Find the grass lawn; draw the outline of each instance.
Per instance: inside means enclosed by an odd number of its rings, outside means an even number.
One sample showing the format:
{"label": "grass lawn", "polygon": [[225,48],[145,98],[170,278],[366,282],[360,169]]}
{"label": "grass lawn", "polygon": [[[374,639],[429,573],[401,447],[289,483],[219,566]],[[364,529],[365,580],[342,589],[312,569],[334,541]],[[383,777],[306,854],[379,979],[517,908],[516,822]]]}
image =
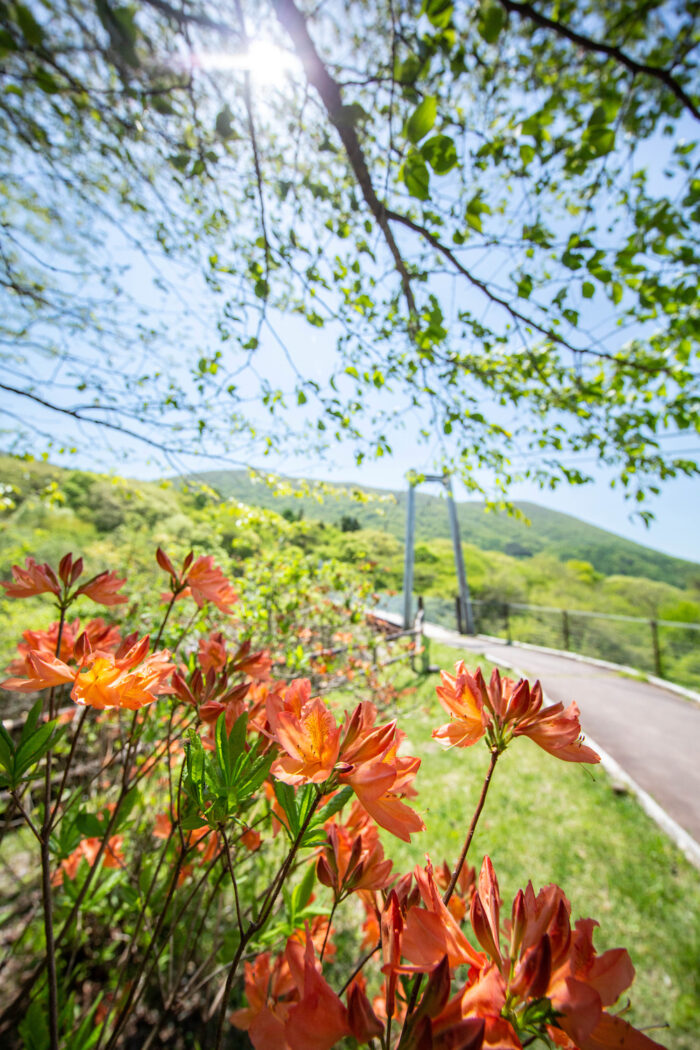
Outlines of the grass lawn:
{"label": "grass lawn", "polygon": [[[598,950],[626,946],[638,973],[631,990],[632,1008],[627,1018],[638,1027],[656,1026],[648,1034],[671,1050],[697,1050],[700,1025],[700,875],[646,815],[632,795],[614,793],[608,775],[601,769],[562,762],[545,753],[527,738],[517,739],[499,760],[468,860],[479,869],[484,854],[489,853],[497,873],[507,917],[514,893],[531,879],[535,890],[552,881],[560,884],[572,903],[572,919],[591,916],[601,923],[595,939]],[[409,845],[384,834],[385,849],[400,872],[423,863],[427,852],[435,864],[456,861],[488,767],[488,751],[482,742],[471,748],[446,751],[431,738],[431,730],[449,719],[434,694],[438,676],[418,677],[407,666],[396,664],[395,684],[401,693],[395,712],[408,738],[404,750],[423,759],[415,784],[420,794],[415,803],[428,828]],[[431,661],[451,671],[460,655],[456,650],[432,644]],[[478,661],[470,657],[467,665],[473,668]],[[485,674],[490,666],[480,661]]]}

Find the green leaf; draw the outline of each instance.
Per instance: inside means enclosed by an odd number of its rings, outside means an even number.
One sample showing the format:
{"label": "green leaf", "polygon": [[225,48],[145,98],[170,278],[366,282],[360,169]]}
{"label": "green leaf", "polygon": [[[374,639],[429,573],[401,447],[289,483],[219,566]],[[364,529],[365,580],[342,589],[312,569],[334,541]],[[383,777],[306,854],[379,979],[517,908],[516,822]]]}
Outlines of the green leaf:
{"label": "green leaf", "polygon": [[299,826],[295,801],[295,795],[294,788],[290,785],[278,780],[273,780],[273,788],[276,798],[287,818],[289,826],[288,833],[291,839],[296,838],[299,830]]}
{"label": "green leaf", "polygon": [[482,200],[480,193],[474,196],[468,203],[465,210],[465,219],[469,226],[478,232],[482,232],[483,228],[481,217],[482,214],[490,214],[491,210],[490,206]]}
{"label": "green leaf", "polygon": [[479,16],[477,25],[478,31],[482,37],[486,42],[491,44],[496,42],[500,34],[506,23],[506,13],[498,0],[482,0],[480,5]]}
{"label": "green leaf", "polygon": [[347,803],[353,795],[353,788],[347,784],[331,798],[330,801],[317,812],[314,819],[314,824],[323,824],[337,814]]}
{"label": "green leaf", "polygon": [[305,908],[309,901],[315,884],[316,867],[315,863],[309,863],[300,882],[294,889],[291,894],[290,900],[292,920]]}
{"label": "green leaf", "polygon": [[444,175],[457,165],[458,159],[456,147],[453,139],[442,134],[430,137],[421,147],[421,153],[437,175]]}
{"label": "green leaf", "polygon": [[192,809],[187,811],[181,818],[181,826],[183,831],[197,830],[208,825],[207,819],[202,818],[196,809]]}
{"label": "green leaf", "polygon": [[15,776],[19,779],[33,765],[37,763],[55,743],[58,735],[55,731],[57,722],[53,721],[42,724],[29,735],[26,734],[27,724],[25,725],[19,745],[15,754]]}
{"label": "green leaf", "polygon": [[432,96],[426,96],[406,122],[404,131],[406,136],[413,144],[417,144],[431,129],[435,123],[437,112],[437,98]]}
{"label": "green leaf", "polygon": [[428,169],[422,156],[418,151],[412,150],[407,156],[400,171],[400,177],[404,182],[410,195],[420,200],[427,200],[429,196],[429,185],[430,177]]}
{"label": "green leaf", "polygon": [[32,46],[38,46],[42,44],[44,36],[44,32],[41,26],[37,21],[30,9],[23,4],[19,3],[14,3],[14,11],[17,22],[27,43]]}
{"label": "green leaf", "polygon": [[297,794],[296,798],[297,802],[298,825],[299,829],[305,822],[316,798],[316,790],[313,784],[305,784]]}
{"label": "green leaf", "polygon": [[76,827],[83,837],[92,838],[97,837],[101,838],[105,830],[105,826],[94,813],[81,812],[76,816],[75,823]]}
{"label": "green leaf", "polygon": [[13,742],[10,736],[0,722],[0,765],[9,773],[13,772],[14,768],[14,760],[15,750]]}
{"label": "green leaf", "polygon": [[421,14],[425,14],[434,27],[440,29],[446,29],[451,23],[454,7],[452,0],[423,0],[421,8]]}
{"label": "green leaf", "polygon": [[23,1042],[24,1050],[46,1050],[50,1044],[48,1021],[42,1003],[35,999],[30,1005],[24,1018],[20,1024],[18,1030]]}
{"label": "green leaf", "polygon": [[215,123],[215,129],[217,134],[221,139],[226,140],[232,138],[234,134],[232,123],[233,115],[228,105],[225,105],[217,115]]}
{"label": "green leaf", "polygon": [[520,298],[528,299],[531,293],[533,286],[533,281],[531,276],[526,274],[519,281],[517,285],[517,293]]}
{"label": "green leaf", "polygon": [[591,299],[594,296],[595,288],[592,282],[584,281],[581,289],[583,297],[587,299]]}
{"label": "green leaf", "polygon": [[124,827],[130,816],[132,811],[141,797],[138,790],[135,786],[127,794],[122,801],[119,807],[117,819],[114,826],[115,833]]}

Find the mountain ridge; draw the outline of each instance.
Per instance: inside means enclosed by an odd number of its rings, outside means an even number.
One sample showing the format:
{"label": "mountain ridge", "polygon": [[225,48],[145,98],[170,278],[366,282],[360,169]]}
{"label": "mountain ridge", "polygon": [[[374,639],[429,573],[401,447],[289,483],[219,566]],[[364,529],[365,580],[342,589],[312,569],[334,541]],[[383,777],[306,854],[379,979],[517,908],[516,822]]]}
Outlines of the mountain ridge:
{"label": "mountain ridge", "polygon": [[[473,544],[483,550],[499,551],[523,559],[547,552],[562,562],[573,560],[589,562],[596,571],[609,575],[641,576],[683,587],[700,580],[700,563],[670,555],[626,538],[563,512],[551,510],[530,501],[514,501],[514,505],[531,521],[530,526],[504,513],[487,512],[482,501],[456,501],[462,541]],[[253,480],[246,470],[216,470],[187,475],[177,480],[197,481],[208,485],[225,498],[233,498],[282,513],[286,511],[338,525],[344,516],[355,520],[360,527],[386,532],[403,541],[405,533],[406,492],[359,485],[352,482],[321,483],[301,478],[281,478],[284,494],[278,495],[261,480]],[[451,537],[445,498],[417,490],[416,495],[416,543],[425,543],[433,539]],[[311,488],[330,484],[336,492],[320,503],[311,495],[295,494],[292,486]],[[349,495],[338,495],[337,490],[359,491],[381,499],[362,504]]]}

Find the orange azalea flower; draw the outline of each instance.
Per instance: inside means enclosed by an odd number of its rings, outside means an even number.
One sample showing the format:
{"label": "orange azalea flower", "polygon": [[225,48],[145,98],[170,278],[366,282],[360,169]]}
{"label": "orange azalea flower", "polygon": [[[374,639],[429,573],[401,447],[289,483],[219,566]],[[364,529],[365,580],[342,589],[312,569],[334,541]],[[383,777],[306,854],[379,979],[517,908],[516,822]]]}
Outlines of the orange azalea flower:
{"label": "orange azalea flower", "polygon": [[391,874],[392,862],[385,859],[376,826],[368,824],[357,834],[353,834],[350,829],[332,822],[327,826],[328,842],[318,859],[317,870],[319,881],[333,890],[336,900],[340,901],[350,893],[361,889],[370,890],[384,889],[392,880]]}
{"label": "orange azalea flower", "polygon": [[302,983],[296,978],[300,999],[291,1007],[285,1027],[285,1034],[291,1050],[329,1050],[342,1038],[351,1034],[346,1007],[317,970],[312,940],[307,938]]}
{"label": "orange azalea flower", "polygon": [[328,707],[318,698],[310,699],[310,683],[305,678],[291,683],[283,694],[269,695],[267,703],[269,734],[286,752],[270,767],[273,775],[289,784],[324,783],[336,771],[340,782],[350,784],[363,807],[377,823],[405,841],[410,841],[410,835],[425,828],[421,818],[401,801],[401,797],[415,793],[411,783],[420,764],[419,758],[398,757],[397,750],[403,737],[394,722],[375,727],[376,709],[369,701],[359,704],[350,718],[346,717],[342,733]]}
{"label": "orange azalea flower", "polygon": [[67,663],[75,660],[75,646],[80,633],[85,633],[92,647],[104,650],[111,650],[117,648],[121,641],[119,629],[115,626],[106,624],[100,617],[87,622],[81,631],[80,620],[76,618],[71,622],[64,623],[61,638],[60,652],[56,654],[56,647],[58,642],[59,622],[53,622],[46,631],[23,631],[24,642],[18,644],[18,658],[7,667],[13,674],[28,673],[26,659],[30,651],[35,651],[44,657],[53,657],[57,655],[61,661]]}
{"label": "orange azalea flower", "polygon": [[73,680],[77,673],[60,660],[52,656],[42,656],[38,652],[29,650],[23,668],[26,678],[11,677],[0,683],[0,687],[11,691],[22,692],[32,692],[56,686]]}
{"label": "orange azalea flower", "polygon": [[75,702],[101,709],[110,707],[136,710],[154,701],[157,696],[169,691],[166,683],[174,669],[169,652],[165,650],[146,656],[150,637],[146,636],[120,659],[112,654],[93,653],[88,658],[87,665],[77,676],[70,696]]}
{"label": "orange azalea flower", "polygon": [[368,1043],[373,1038],[382,1036],[384,1032],[384,1024],[378,1018],[374,1012],[367,996],[365,988],[366,983],[360,973],[351,983],[347,991],[348,1015],[348,1022],[353,1036],[361,1043]]}
{"label": "orange azalea flower", "polygon": [[255,1050],[328,1050],[343,1037],[351,1034],[346,1008],[321,975],[310,935],[307,930],[305,948],[295,938],[290,938],[283,956],[272,962],[268,953],[264,953],[253,962],[245,965],[245,991],[249,1006],[232,1014],[233,1025],[247,1031]]}
{"label": "orange azalea flower", "polygon": [[469,747],[486,735],[490,745],[502,752],[514,736],[526,735],[550,754],[566,761],[596,763],[601,760],[596,752],[582,743],[578,706],[573,702],[565,711],[562,704],[558,703],[542,710],[543,696],[539,681],[531,689],[528,680],[522,679],[516,684],[507,677],[502,679],[496,668],[487,687],[480,669],[472,676],[462,660],[456,664],[456,677],[441,671],[442,685],[436,689],[440,702],[452,717],[450,722],[433,731],[433,737],[450,746]]}
{"label": "orange azalea flower", "polygon": [[407,910],[402,947],[403,955],[420,971],[434,969],[446,955],[451,969],[461,964],[481,966],[485,958],[474,950],[460,928],[457,922],[443,901],[433,874],[432,866],[429,859],[425,869],[416,866],[414,873],[424,907],[414,906]]}
{"label": "orange azalea flower", "polygon": [[[489,859],[485,858],[479,880],[479,887],[472,900],[471,918],[475,935],[490,958],[471,973],[469,981],[435,1021],[436,1029],[475,1015],[485,1020],[485,1046],[520,1049],[519,1021],[530,1004],[537,1003],[542,1034],[567,1050],[661,1050],[658,1044],[619,1017],[607,1013],[605,1008],[613,1005],[634,980],[634,970],[626,950],[614,949],[597,956],[592,941],[594,920],[579,920],[571,929],[569,902],[559,887],[550,884],[535,897],[531,884],[515,896],[507,946],[501,943],[500,898],[497,880]],[[523,1037],[530,1043],[533,1033],[529,1026]]]}
{"label": "orange azalea flower", "polygon": [[262,841],[261,834],[256,830],[251,828],[247,828],[240,837],[240,843],[251,852],[255,852],[260,848]]}
{"label": "orange azalea flower", "polygon": [[276,717],[275,738],[286,753],[274,762],[271,768],[273,775],[284,782],[293,785],[308,783],[323,783],[331,776],[339,756],[340,731],[331,712],[319,697],[306,702],[298,717],[290,711],[282,710]]}
{"label": "orange azalea flower", "polygon": [[0,585],[5,589],[5,596],[9,598],[20,598],[39,595],[45,593],[52,593],[59,597],[61,593],[61,585],[55,572],[48,563],[38,564],[32,557],[27,557],[24,569],[16,565],[12,567],[13,581],[0,581]]}
{"label": "orange azalea flower", "polygon": [[[459,924],[466,916],[471,900],[476,888],[476,869],[465,863],[461,867],[455,889],[459,892],[453,892],[447,904],[448,909]],[[435,869],[434,873],[435,881],[442,891],[446,891],[451,881],[452,872],[448,863],[445,861],[442,866]]]}
{"label": "orange azalea flower", "polygon": [[[94,864],[101,846],[101,840],[96,837],[83,839],[74,851],[66,858],[62,862],[52,878],[52,885],[61,885],[65,876],[72,880],[76,878],[81,861],[85,859],[91,868]],[[125,858],[121,850],[123,835],[114,835],[109,838],[102,856],[102,863],[104,868],[117,868],[124,866]]]}
{"label": "orange azalea flower", "polygon": [[208,601],[215,605],[224,613],[229,613],[233,604],[238,600],[238,596],[219,567],[214,564],[213,556],[203,556],[195,559],[192,551],[186,556],[179,573],[163,550],[159,547],[156,553],[156,559],[161,568],[168,572],[171,577],[172,593],[176,599],[188,596],[192,596],[200,608]]}
{"label": "orange azalea flower", "polygon": [[83,594],[102,604],[109,606],[126,602],[127,596],[116,593],[126,580],[117,578],[116,573],[105,571],[94,577],[70,595],[70,589],[83,572],[83,560],[79,557],[74,563],[72,554],[67,554],[61,560],[57,574],[47,562],[40,566],[33,558],[27,558],[25,569],[13,565],[12,570],[14,581],[2,582],[7,597],[24,597],[46,593],[52,593],[62,601],[64,609],[77,596]]}
{"label": "orange azalea flower", "polygon": [[[73,681],[71,697],[75,702],[97,708],[118,707],[135,710],[151,702],[168,689],[165,682],[174,670],[166,650],[147,656],[150,638],[146,636],[139,642],[134,642],[134,636],[129,636],[115,653],[96,651],[86,653],[77,672],[55,657],[43,657],[33,650],[28,653],[26,660],[28,679],[9,679],[1,684],[4,688],[22,692],[38,690]],[[86,640],[81,646],[82,653],[90,647]]]}
{"label": "orange azalea flower", "polygon": [[265,682],[269,677],[272,665],[272,660],[268,650],[262,650],[251,652],[252,643],[249,639],[242,643],[232,658],[229,669],[231,672],[236,671],[246,674],[255,682]]}
{"label": "orange azalea flower", "polygon": [[424,829],[425,825],[417,813],[402,802],[400,798],[416,794],[411,784],[420,765],[420,758],[397,756],[398,748],[405,735],[397,728],[395,722],[375,727],[376,709],[371,702],[362,702],[355,710],[350,718],[346,720],[345,731],[340,758],[345,767],[340,776],[340,781],[351,785],[363,807],[378,824],[405,841],[410,841],[411,835]]}
{"label": "orange azalea flower", "polygon": [[224,669],[227,662],[228,656],[222,632],[213,632],[208,638],[199,640],[199,651],[198,656],[200,665],[205,676],[211,670],[218,672]]}
{"label": "orange azalea flower", "polygon": [[125,577],[120,580],[115,572],[103,571],[81,586],[76,592],[75,596],[84,595],[96,602],[107,606],[111,606],[124,603],[128,601],[127,595],[118,593],[119,590],[126,581]]}

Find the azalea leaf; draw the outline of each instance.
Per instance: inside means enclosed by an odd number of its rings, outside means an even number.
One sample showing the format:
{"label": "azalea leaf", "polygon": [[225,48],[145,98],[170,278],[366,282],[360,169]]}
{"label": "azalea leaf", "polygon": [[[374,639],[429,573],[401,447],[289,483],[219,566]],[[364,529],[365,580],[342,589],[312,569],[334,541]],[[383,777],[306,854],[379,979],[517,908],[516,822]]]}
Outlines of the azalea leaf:
{"label": "azalea leaf", "polygon": [[326,805],[319,809],[315,815],[313,825],[323,824],[334,816],[347,804],[354,794],[352,786],[346,785],[339,790],[329,801]]}
{"label": "azalea leaf", "polygon": [[76,817],[75,822],[75,826],[83,837],[92,838],[97,837],[101,838],[104,834],[105,830],[105,826],[95,814],[82,811]]}
{"label": "azalea leaf", "polygon": [[295,887],[291,893],[290,898],[290,921],[294,923],[298,915],[305,907],[309,902],[315,882],[316,872],[316,868],[315,863],[309,863],[300,882]]}
{"label": "azalea leaf", "polygon": [[273,788],[277,800],[286,816],[288,821],[288,834],[292,840],[297,836],[299,828],[294,790],[290,785],[278,780],[273,780]]}

